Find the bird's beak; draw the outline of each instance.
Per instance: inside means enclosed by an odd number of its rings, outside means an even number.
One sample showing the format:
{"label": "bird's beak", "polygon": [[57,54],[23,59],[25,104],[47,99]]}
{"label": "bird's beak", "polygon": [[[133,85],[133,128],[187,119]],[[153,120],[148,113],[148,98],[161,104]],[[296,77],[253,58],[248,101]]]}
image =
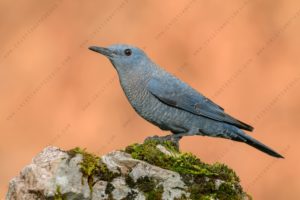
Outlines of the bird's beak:
{"label": "bird's beak", "polygon": [[89,49],[96,52],[108,57],[112,57],[114,53],[113,51],[107,48],[94,46],[90,46],[92,47],[89,47]]}

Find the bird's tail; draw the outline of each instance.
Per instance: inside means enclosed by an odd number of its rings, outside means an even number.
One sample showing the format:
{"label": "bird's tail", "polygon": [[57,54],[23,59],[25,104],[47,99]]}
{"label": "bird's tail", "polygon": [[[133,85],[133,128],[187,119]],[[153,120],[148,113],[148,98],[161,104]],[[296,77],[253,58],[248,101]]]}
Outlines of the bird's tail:
{"label": "bird's tail", "polygon": [[284,158],[284,157],[270,148],[263,144],[257,140],[244,133],[243,131],[239,130],[238,132],[234,132],[237,134],[237,137],[232,139],[238,141],[243,142],[261,151],[274,157],[280,158]]}

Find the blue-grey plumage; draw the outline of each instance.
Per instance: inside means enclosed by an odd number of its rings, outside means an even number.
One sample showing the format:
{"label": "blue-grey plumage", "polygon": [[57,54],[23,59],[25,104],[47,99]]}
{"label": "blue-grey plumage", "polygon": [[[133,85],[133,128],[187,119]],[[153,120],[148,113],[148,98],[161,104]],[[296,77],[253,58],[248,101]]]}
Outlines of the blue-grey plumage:
{"label": "blue-grey plumage", "polygon": [[282,156],[263,144],[246,134],[241,129],[251,131],[254,129],[249,125],[236,119],[225,113],[223,108],[219,106],[185,83],[161,68],[153,62],[148,57],[141,49],[132,46],[119,44],[110,46],[106,48],[92,46],[89,49],[105,55],[111,62],[117,71],[121,86],[130,103],[137,113],[145,119],[164,130],[168,130],[172,132],[176,138],[187,135],[199,135],[225,138],[246,143],[272,156],[282,158]]}

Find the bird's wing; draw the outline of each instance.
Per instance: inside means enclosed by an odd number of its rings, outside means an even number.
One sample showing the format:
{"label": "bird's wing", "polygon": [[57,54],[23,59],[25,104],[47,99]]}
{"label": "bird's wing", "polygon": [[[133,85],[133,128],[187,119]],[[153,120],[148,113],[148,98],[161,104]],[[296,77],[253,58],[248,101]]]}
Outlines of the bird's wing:
{"label": "bird's wing", "polygon": [[148,91],[162,102],[166,104],[186,111],[191,113],[209,118],[218,121],[224,122],[246,130],[252,131],[253,127],[232,117],[224,112],[224,109],[216,104],[212,101],[201,94],[186,84],[177,79],[173,77],[168,76],[167,78],[152,78],[148,83],[147,87]]}

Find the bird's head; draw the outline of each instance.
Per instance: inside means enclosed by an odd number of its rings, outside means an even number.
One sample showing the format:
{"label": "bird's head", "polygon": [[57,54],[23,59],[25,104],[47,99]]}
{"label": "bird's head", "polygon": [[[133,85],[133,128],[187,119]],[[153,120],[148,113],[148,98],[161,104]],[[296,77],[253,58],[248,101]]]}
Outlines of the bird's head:
{"label": "bird's head", "polygon": [[136,47],[128,45],[120,44],[115,44],[117,45],[112,45],[108,47],[103,47],[93,46],[89,47],[89,49],[105,56],[110,60],[118,72],[129,71],[134,70],[138,70],[138,68],[142,68],[144,66],[143,63],[146,63],[150,61],[145,53],[140,49]]}

